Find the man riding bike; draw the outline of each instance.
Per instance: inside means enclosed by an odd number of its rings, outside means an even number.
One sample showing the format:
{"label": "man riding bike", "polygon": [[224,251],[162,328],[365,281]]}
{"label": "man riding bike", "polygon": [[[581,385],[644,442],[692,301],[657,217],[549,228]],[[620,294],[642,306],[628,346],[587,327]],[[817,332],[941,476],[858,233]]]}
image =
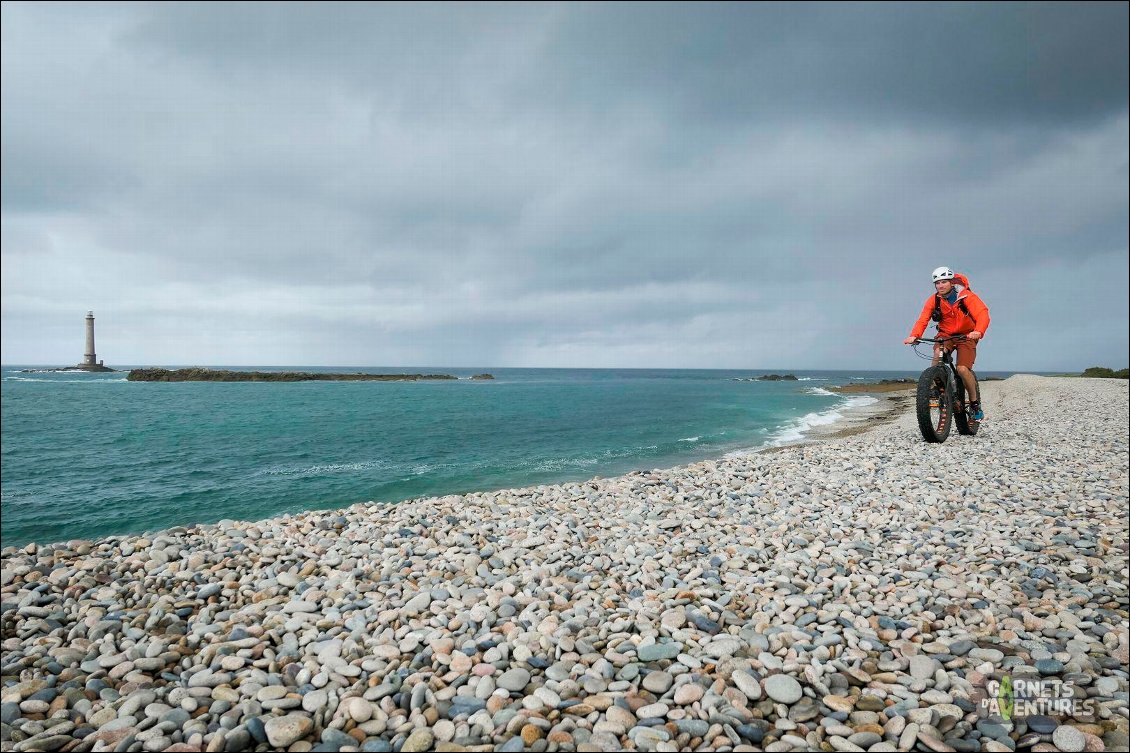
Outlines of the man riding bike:
{"label": "man riding bike", "polygon": [[936,292],[926,300],[921,314],[904,343],[910,345],[923,335],[931,319],[937,322],[938,338],[966,335],[965,339],[946,342],[935,346],[933,365],[937,365],[940,360],[943,348],[947,351],[957,350],[957,372],[964,384],[970,399],[969,406],[973,420],[980,421],[984,417],[975,379],[971,371],[975,361],[977,343],[985,334],[990,322],[989,310],[982,300],[970,290],[968,278],[945,267],[938,267],[931,273]]}

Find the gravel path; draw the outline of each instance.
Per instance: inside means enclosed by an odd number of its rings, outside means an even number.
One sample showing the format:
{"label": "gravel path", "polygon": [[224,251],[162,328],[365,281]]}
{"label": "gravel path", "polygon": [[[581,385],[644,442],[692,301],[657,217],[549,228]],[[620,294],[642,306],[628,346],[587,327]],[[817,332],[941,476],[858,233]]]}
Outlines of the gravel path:
{"label": "gravel path", "polygon": [[[1128,401],[1126,381],[1018,376],[983,386],[988,417],[979,436],[924,445],[910,412],[855,436],[618,478],[315,512],[251,523],[230,521],[133,536],[2,551],[2,737],[4,750],[620,750],[1126,750],[1128,738]],[[1075,697],[1071,712],[1006,718],[983,706],[987,683],[1007,676],[1018,689],[1034,678]]]}

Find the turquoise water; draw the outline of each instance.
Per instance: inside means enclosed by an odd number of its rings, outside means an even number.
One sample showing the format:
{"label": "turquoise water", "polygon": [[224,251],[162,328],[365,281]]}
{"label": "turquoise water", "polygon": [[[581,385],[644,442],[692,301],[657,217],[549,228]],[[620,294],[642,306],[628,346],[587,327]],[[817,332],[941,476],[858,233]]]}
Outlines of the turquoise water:
{"label": "turquoise water", "polygon": [[[287,370],[393,373],[442,372],[462,377],[454,382],[130,383],[123,374],[20,373],[29,366],[2,368],[2,545],[8,546],[131,533],[223,519],[258,519],[302,510],[583,479],[679,464],[798,439],[807,425],[830,421],[849,399],[820,389],[858,379],[912,375],[908,372],[797,372],[804,382],[747,381],[764,371],[489,369],[317,369],[287,366]],[[465,378],[487,370],[495,375],[495,381],[471,381]]]}

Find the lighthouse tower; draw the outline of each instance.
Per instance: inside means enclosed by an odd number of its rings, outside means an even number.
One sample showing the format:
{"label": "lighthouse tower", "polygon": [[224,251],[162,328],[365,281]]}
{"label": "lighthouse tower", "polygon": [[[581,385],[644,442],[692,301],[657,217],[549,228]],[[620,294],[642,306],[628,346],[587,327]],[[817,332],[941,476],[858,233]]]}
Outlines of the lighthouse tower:
{"label": "lighthouse tower", "polygon": [[96,356],[94,330],[94,316],[92,311],[88,311],[86,318],[86,343],[84,357],[82,364],[84,366],[94,366],[98,365]]}
{"label": "lighthouse tower", "polygon": [[75,367],[69,367],[63,370],[73,370],[93,372],[111,372],[115,370],[104,366],[104,362],[98,361],[95,349],[94,328],[94,316],[91,310],[86,316],[86,327],[85,331],[86,337],[85,351],[83,361]]}

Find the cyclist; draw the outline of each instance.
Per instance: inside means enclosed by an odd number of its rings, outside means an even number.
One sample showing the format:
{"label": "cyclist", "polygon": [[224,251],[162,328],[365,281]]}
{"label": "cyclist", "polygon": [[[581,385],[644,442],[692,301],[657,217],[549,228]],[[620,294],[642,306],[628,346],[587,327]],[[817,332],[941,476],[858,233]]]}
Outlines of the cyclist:
{"label": "cyclist", "polygon": [[904,340],[904,344],[910,345],[923,335],[931,319],[937,322],[938,338],[966,335],[966,339],[935,345],[933,364],[937,365],[940,360],[943,348],[947,351],[957,350],[957,372],[964,384],[970,398],[969,409],[974,420],[979,421],[984,417],[976,382],[971,371],[975,361],[977,344],[984,336],[990,322],[989,310],[982,300],[970,289],[968,278],[944,266],[936,268],[931,274],[936,292],[926,300],[920,316],[912,328],[910,336]]}

